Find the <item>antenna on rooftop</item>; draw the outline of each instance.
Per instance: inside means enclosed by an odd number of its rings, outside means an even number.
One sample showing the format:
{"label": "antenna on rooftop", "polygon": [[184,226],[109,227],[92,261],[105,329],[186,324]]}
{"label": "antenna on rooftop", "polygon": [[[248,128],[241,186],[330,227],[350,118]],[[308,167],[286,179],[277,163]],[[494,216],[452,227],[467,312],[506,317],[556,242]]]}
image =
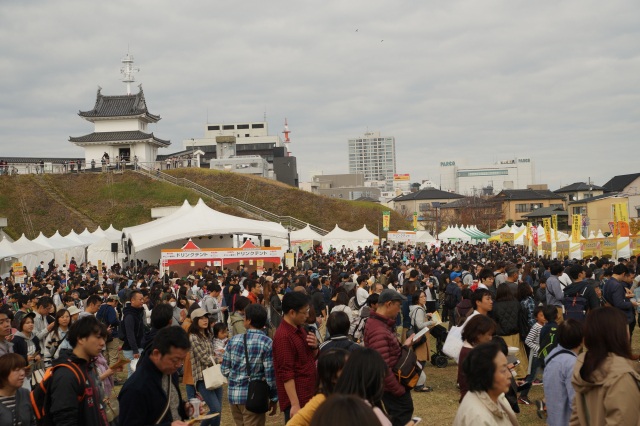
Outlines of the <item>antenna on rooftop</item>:
{"label": "antenna on rooftop", "polygon": [[122,81],[126,84],[127,90],[127,95],[131,95],[131,85],[135,80],[134,73],[140,71],[140,69],[133,67],[134,59],[132,55],[127,52],[125,56],[121,61],[123,64],[120,71],[123,76]]}

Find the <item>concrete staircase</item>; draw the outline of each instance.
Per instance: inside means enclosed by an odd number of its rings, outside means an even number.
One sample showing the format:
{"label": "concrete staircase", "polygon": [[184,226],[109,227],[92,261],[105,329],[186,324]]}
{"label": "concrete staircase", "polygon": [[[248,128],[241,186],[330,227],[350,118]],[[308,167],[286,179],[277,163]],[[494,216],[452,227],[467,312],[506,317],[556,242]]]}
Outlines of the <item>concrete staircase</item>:
{"label": "concrete staircase", "polygon": [[[223,196],[211,190],[185,178],[178,178],[157,170],[149,170],[145,168],[138,168],[135,172],[151,178],[178,186],[190,189],[202,196],[216,201],[222,204],[240,209],[255,218],[279,223],[286,228],[290,230],[302,229],[307,226],[306,222],[300,220],[290,216],[280,216],[255,206],[233,197]],[[326,235],[328,231],[310,224],[310,228],[321,235]]]}

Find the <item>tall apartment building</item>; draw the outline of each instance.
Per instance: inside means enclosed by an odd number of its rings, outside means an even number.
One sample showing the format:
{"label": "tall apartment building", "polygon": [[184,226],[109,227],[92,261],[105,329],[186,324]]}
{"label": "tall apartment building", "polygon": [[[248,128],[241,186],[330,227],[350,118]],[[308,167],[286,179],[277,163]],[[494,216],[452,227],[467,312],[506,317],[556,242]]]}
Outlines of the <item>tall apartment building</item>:
{"label": "tall apartment building", "polygon": [[370,182],[370,185],[378,187],[384,191],[393,191],[394,175],[396,171],[395,144],[395,138],[392,136],[382,137],[380,132],[367,132],[361,137],[353,138],[348,140],[349,152],[349,174],[355,174],[360,173],[364,175],[365,182]]}

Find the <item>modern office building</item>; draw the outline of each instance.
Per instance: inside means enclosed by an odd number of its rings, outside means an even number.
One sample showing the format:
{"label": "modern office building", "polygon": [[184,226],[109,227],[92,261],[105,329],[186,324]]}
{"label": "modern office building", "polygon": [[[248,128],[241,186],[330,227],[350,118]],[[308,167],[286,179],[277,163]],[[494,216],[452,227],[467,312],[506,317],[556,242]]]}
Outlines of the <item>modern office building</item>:
{"label": "modern office building", "polygon": [[470,196],[494,195],[505,189],[524,189],[531,185],[535,184],[534,161],[530,158],[513,158],[515,159],[502,160],[489,165],[465,166],[459,160],[444,161],[440,162],[440,186],[442,190]]}
{"label": "modern office building", "polygon": [[[204,152],[203,164],[209,163],[211,168],[215,168],[269,177],[292,186],[298,187],[298,178],[296,157],[292,156],[288,148],[289,136],[290,132],[285,122],[285,140],[283,141],[278,134],[269,134],[267,121],[257,122],[222,123],[215,124],[206,123],[204,137],[182,140],[185,151],[199,149]],[[234,151],[231,156],[217,153],[217,143],[216,138],[231,136],[234,140]],[[255,162],[255,156],[260,156],[268,163],[265,171],[262,161]],[[248,161],[238,160],[233,160],[232,157],[244,157]],[[226,160],[216,162],[211,160]],[[247,163],[252,167],[246,167]]]}
{"label": "modern office building", "polygon": [[362,137],[353,138],[348,140],[349,170],[349,174],[356,174],[360,173],[364,175],[365,182],[379,182],[375,185],[384,191],[392,191],[394,186],[394,175],[396,172],[395,139],[393,136],[381,136],[380,132],[366,132]]}

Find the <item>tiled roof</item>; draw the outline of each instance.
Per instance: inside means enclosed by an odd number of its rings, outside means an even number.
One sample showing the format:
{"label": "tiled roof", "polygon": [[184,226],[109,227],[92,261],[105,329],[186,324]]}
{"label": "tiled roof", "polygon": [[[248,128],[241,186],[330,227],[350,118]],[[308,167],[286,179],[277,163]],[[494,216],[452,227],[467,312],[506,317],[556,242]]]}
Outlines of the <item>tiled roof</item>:
{"label": "tiled roof", "polygon": [[457,199],[464,198],[464,196],[457,194],[440,190],[433,188],[427,188],[421,190],[404,195],[399,196],[393,199],[393,201],[400,201],[423,200],[428,200],[451,199]]}
{"label": "tiled roof", "polygon": [[581,191],[600,190],[604,190],[604,188],[593,184],[590,185],[584,182],[577,182],[572,184],[558,189],[552,192],[557,193],[561,193]]}
{"label": "tiled roof", "polygon": [[87,118],[114,117],[145,115],[150,121],[155,122],[161,119],[160,116],[151,114],[148,111],[142,87],[140,90],[137,94],[116,96],[105,96],[101,94],[101,89],[98,90],[95,105],[93,109],[88,111],[80,111],[79,116]]}
{"label": "tiled roof", "polygon": [[640,177],[640,173],[636,173],[632,174],[614,176],[613,178],[603,185],[603,189],[607,192],[620,192],[622,191],[637,178]]}
{"label": "tiled roof", "polygon": [[118,132],[96,132],[86,135],[78,137],[70,137],[69,142],[80,143],[104,142],[117,141],[143,141],[152,139],[156,143],[167,146],[170,145],[170,141],[156,138],[153,133],[146,133],[139,131],[122,131]]}
{"label": "tiled roof", "polygon": [[574,204],[580,204],[587,203],[603,199],[609,198],[613,198],[617,197],[618,193],[614,192],[615,193],[604,193],[604,194],[588,198],[586,198],[569,202],[569,205]]}
{"label": "tiled roof", "polygon": [[564,199],[564,197],[560,195],[554,193],[549,190],[518,189],[505,189],[500,192],[495,198],[499,198],[511,200],[529,200],[552,199]]}
{"label": "tiled roof", "polygon": [[493,201],[478,197],[466,197],[447,203],[440,208],[468,208],[487,207],[496,203]]}
{"label": "tiled roof", "polygon": [[530,213],[523,215],[524,218],[549,217],[552,215],[564,216],[568,216],[568,212],[562,208],[558,207],[543,207],[538,209],[537,209]]}

